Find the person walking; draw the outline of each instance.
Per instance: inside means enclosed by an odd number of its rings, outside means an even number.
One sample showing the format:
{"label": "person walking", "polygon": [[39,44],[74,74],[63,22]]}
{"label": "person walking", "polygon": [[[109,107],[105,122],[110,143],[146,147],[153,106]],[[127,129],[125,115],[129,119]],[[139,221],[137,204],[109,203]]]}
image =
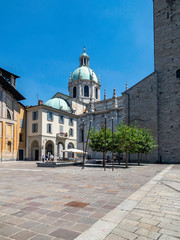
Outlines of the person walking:
{"label": "person walking", "polygon": [[45,161],[45,156],[43,154],[42,159],[43,164]]}

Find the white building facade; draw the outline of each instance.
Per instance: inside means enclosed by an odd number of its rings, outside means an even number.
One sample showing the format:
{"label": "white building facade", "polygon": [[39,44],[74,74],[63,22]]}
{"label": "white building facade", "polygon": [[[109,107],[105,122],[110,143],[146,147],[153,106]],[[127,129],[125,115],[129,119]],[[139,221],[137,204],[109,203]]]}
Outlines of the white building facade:
{"label": "white building facade", "polygon": [[60,157],[65,158],[68,156],[62,153],[62,150],[70,148],[77,148],[77,119],[75,115],[70,112],[64,110],[56,109],[54,104],[54,107],[43,105],[41,101],[38,106],[29,107],[27,110],[27,122],[28,126],[27,131],[27,154],[26,158],[33,160],[41,160],[42,155],[46,155],[53,154],[55,161]]}

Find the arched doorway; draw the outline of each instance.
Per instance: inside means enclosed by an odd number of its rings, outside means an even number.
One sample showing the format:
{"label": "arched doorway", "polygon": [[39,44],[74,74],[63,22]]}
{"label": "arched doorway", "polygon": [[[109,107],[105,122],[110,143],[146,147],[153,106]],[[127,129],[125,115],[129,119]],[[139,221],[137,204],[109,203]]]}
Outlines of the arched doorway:
{"label": "arched doorway", "polygon": [[47,141],[45,147],[45,154],[48,155],[53,154],[54,156],[54,145],[52,141]]}
{"label": "arched doorway", "polygon": [[31,147],[31,158],[34,160],[38,161],[39,159],[39,145],[37,140],[36,140],[32,142]]}
{"label": "arched doorway", "polygon": [[61,159],[65,158],[64,157],[64,153],[61,151],[64,150],[64,147],[62,143],[60,141],[58,144],[58,157]]}
{"label": "arched doorway", "polygon": [[[74,148],[74,144],[70,142],[68,145],[68,149],[70,149]],[[71,158],[69,157],[74,157],[74,153],[68,153],[68,157]]]}

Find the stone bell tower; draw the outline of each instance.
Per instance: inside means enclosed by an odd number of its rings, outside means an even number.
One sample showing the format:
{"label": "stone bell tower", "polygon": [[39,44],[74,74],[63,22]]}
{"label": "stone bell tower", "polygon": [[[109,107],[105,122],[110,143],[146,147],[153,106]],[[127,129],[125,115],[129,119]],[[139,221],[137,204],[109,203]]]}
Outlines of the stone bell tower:
{"label": "stone bell tower", "polygon": [[159,157],[159,161],[166,162],[180,162],[180,0],[154,0],[154,42],[155,64],[155,70],[157,73],[157,90],[158,108],[157,112],[158,126],[158,139],[159,151],[158,155]]}

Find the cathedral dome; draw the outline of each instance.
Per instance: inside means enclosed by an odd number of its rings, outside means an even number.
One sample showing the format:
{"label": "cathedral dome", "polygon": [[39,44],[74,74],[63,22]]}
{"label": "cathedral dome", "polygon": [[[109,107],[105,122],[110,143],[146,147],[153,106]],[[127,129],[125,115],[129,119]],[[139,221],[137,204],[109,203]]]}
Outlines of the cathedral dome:
{"label": "cathedral dome", "polygon": [[97,77],[95,73],[94,73],[92,69],[91,69],[87,66],[81,66],[75,70],[72,75],[71,81],[75,81],[79,79],[84,80],[92,80],[98,83],[99,82]]}
{"label": "cathedral dome", "polygon": [[60,98],[53,98],[49,100],[45,103],[45,105],[56,109],[70,112],[71,110],[70,106],[69,105],[64,99]]}

